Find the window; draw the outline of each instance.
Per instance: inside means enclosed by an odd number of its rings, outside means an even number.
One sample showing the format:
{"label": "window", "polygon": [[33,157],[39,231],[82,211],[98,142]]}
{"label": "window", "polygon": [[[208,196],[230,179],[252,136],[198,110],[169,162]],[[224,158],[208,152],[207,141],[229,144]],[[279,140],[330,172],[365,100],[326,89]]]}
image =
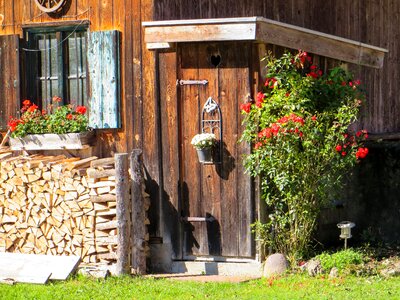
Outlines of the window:
{"label": "window", "polygon": [[56,28],[31,28],[26,30],[27,44],[27,75],[27,81],[28,98],[45,108],[50,104],[53,96],[58,96],[62,98],[65,104],[70,103],[77,105],[87,105],[88,98],[87,83],[87,63],[86,59],[87,45],[87,34],[85,26],[74,26],[76,27]]}

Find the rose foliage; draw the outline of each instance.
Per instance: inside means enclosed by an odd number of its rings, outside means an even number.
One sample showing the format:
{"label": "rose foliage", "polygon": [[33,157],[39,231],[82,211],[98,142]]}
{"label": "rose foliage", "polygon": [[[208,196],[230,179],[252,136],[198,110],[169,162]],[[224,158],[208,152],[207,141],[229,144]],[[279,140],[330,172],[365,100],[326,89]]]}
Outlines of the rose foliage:
{"label": "rose foliage", "polygon": [[58,106],[58,103],[62,100],[58,97],[53,97],[53,103],[45,110],[40,110],[37,105],[36,105],[29,100],[23,100],[20,119],[11,117],[8,123],[8,127],[11,132],[11,137],[23,137],[29,134],[40,134],[51,133],[60,134],[88,131],[88,119],[86,115],[87,110],[85,106],[79,106],[75,107],[70,104],[62,106]]}
{"label": "rose foliage", "polygon": [[249,101],[241,105],[242,112],[245,116],[244,123],[245,128],[241,140],[253,144],[253,151],[245,157],[245,167],[251,175],[260,178],[261,183],[262,197],[266,202],[269,215],[267,223],[256,222],[255,228],[264,246],[286,254],[292,259],[298,259],[305,255],[311,245],[312,234],[321,208],[335,198],[343,183],[343,178],[359,160],[364,159],[369,150],[362,145],[368,135],[364,129],[353,133],[349,132],[349,126],[356,121],[363,98],[359,80],[353,80],[352,76],[342,68],[335,68],[324,74],[312,61],[312,57],[300,50],[296,55],[287,52],[280,58],[275,58],[269,53],[265,59],[267,66],[267,77],[263,92],[259,92],[255,101]]}

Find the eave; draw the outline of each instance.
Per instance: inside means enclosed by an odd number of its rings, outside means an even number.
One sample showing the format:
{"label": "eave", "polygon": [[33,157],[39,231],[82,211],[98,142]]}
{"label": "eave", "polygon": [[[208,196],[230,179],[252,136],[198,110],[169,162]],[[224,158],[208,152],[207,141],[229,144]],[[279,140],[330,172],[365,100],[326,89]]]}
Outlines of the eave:
{"label": "eave", "polygon": [[275,21],[261,17],[242,18],[202,19],[158,21],[142,22],[145,32],[145,40],[148,49],[157,49],[168,48],[171,43],[200,42],[243,41],[249,41],[272,44],[294,49],[301,49],[319,55],[343,61],[380,69],[383,65],[384,57],[389,50],[356,41],[284,23]]}

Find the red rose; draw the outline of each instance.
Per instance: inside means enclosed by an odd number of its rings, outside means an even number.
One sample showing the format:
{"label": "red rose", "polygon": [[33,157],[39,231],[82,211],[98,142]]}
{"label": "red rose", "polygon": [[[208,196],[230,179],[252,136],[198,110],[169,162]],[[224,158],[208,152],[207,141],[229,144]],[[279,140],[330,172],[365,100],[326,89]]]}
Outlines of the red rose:
{"label": "red rose", "polygon": [[313,121],[316,121],[317,119],[317,117],[315,115],[311,117],[312,122]]}
{"label": "red rose", "polygon": [[357,159],[362,159],[366,157],[369,151],[368,148],[359,148],[356,153],[356,155],[355,153]]}
{"label": "red rose", "polygon": [[317,66],[315,65],[313,65],[311,66],[310,67],[311,70],[316,70],[317,68]]}
{"label": "red rose", "polygon": [[247,103],[245,103],[241,104],[240,109],[245,112],[248,113],[250,112],[251,108],[251,103],[249,102]]}
{"label": "red rose", "polygon": [[318,74],[314,72],[309,72],[311,73],[307,74],[307,78],[308,77],[318,78]]}
{"label": "red rose", "polygon": [[78,106],[77,105],[76,110],[77,113],[82,115],[86,113],[87,109],[85,106]]}
{"label": "red rose", "polygon": [[340,154],[343,156],[346,156],[347,153],[344,151]]}
{"label": "red rose", "polygon": [[335,148],[336,151],[339,152],[342,150],[342,146],[341,145],[337,145]]}
{"label": "red rose", "polygon": [[254,149],[257,149],[261,147],[262,145],[262,143],[261,142],[257,142],[254,147]]}
{"label": "red rose", "polygon": [[72,120],[73,119],[73,115],[71,114],[69,114],[65,117],[69,120]]}
{"label": "red rose", "polygon": [[341,85],[344,86],[346,86],[348,84],[344,81],[342,81]]}
{"label": "red rose", "polygon": [[255,105],[260,108],[261,108],[262,104],[264,101],[264,94],[260,92],[258,92]]}

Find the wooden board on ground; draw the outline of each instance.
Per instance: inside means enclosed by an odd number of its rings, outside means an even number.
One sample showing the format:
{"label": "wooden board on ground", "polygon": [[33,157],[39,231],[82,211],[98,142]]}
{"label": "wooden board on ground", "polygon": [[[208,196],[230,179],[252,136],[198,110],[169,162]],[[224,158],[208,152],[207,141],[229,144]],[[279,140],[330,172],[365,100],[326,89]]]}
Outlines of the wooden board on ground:
{"label": "wooden board on ground", "polygon": [[80,261],[80,257],[76,256],[61,256],[41,255],[31,254],[9,253],[0,253],[0,279],[12,279],[16,282],[43,283],[46,283],[48,279],[57,280],[65,280],[69,275],[72,272],[76,269]]}

